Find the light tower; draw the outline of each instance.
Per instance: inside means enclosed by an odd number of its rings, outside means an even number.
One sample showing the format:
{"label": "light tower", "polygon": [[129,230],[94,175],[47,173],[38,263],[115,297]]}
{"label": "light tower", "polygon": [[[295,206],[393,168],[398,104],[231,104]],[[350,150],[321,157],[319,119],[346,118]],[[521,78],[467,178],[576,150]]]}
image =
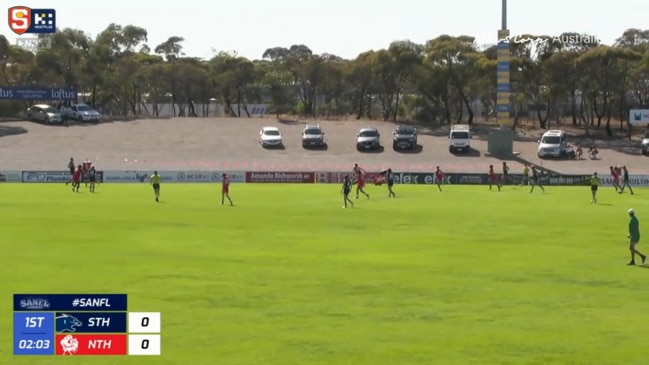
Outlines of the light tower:
{"label": "light tower", "polygon": [[502,0],[501,11],[501,27],[498,31],[497,58],[497,98],[496,103],[497,119],[500,129],[490,133],[488,140],[488,152],[491,154],[508,155],[513,153],[513,140],[514,134],[511,128],[512,124],[510,111],[511,101],[510,72],[510,45],[508,39],[510,33],[507,27],[507,0]]}

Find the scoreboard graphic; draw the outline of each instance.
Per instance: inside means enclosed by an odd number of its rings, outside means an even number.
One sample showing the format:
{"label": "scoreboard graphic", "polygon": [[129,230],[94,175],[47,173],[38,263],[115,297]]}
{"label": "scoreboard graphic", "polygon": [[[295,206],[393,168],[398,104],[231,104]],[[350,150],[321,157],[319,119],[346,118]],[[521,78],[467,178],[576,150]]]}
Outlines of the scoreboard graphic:
{"label": "scoreboard graphic", "polygon": [[115,355],[161,355],[161,312],[128,312],[127,294],[14,294],[14,355],[36,355],[65,356],[94,355],[98,356]]}

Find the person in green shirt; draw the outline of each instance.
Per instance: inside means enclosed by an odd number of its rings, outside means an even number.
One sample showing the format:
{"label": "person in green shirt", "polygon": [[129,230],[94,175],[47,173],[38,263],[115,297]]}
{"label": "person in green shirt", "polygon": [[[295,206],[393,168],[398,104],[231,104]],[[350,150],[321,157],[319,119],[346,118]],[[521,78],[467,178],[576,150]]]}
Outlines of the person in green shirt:
{"label": "person in green shirt", "polygon": [[646,256],[637,250],[636,246],[639,242],[640,238],[639,221],[635,214],[634,209],[629,209],[628,213],[630,218],[629,227],[629,232],[628,237],[630,240],[630,244],[631,260],[627,265],[635,265],[635,256],[636,254],[640,256],[643,264],[644,264],[646,260]]}
{"label": "person in green shirt", "polygon": [[150,178],[150,181],[154,191],[155,197],[156,202],[159,202],[161,178],[156,170],[153,174]]}
{"label": "person in green shirt", "polygon": [[598,176],[597,172],[594,172],[590,179],[590,184],[592,196],[591,204],[592,203],[596,204],[597,202],[597,194],[598,188],[600,184],[600,179]]}

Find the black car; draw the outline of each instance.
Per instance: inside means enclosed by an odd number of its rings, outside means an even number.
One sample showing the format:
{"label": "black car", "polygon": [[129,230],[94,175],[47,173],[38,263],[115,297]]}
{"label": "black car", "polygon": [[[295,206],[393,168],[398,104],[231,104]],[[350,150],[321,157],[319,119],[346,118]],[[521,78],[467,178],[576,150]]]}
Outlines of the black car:
{"label": "black car", "polygon": [[415,149],[417,146],[417,131],[415,127],[408,125],[402,124],[397,127],[393,133],[393,149]]}

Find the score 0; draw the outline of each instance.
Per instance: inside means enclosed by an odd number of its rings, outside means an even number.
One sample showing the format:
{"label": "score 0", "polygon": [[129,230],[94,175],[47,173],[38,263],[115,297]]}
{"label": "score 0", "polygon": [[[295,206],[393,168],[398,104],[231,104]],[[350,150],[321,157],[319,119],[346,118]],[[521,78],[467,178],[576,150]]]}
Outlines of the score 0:
{"label": "score 0", "polygon": [[161,327],[161,313],[157,312],[131,312],[129,315],[128,327],[129,349],[129,355],[161,355],[161,339],[160,335]]}

